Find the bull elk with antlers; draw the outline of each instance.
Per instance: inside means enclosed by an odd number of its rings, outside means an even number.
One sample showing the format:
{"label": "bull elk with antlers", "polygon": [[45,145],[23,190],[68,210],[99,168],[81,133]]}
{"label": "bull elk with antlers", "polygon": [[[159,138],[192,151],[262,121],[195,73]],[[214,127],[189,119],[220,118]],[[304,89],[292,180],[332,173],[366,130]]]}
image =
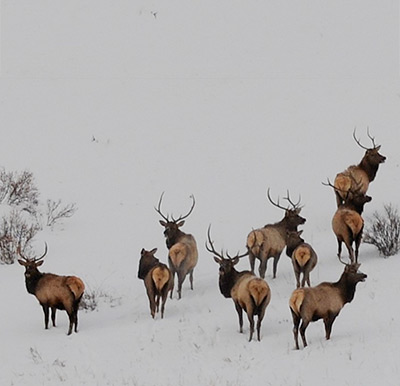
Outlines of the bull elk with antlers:
{"label": "bull elk with antlers", "polygon": [[235,265],[239,262],[240,258],[246,256],[248,253],[231,257],[227,252],[227,257],[223,257],[223,250],[219,254],[215,249],[210,234],[210,226],[208,229],[208,244],[206,241],[206,249],[214,255],[214,259],[219,265],[219,287],[221,292],[224,297],[233,299],[239,319],[240,334],[243,332],[243,309],[247,314],[250,325],[250,334],[249,341],[251,341],[254,333],[254,316],[258,315],[257,326],[257,338],[260,342],[260,335],[261,323],[264,317],[266,309],[271,299],[271,291],[266,281],[257,277],[251,271],[242,271],[240,272],[235,269]]}
{"label": "bull elk with antlers", "polygon": [[51,317],[53,326],[55,327],[56,313],[56,309],[65,310],[69,318],[69,324],[68,335],[72,334],[72,328],[77,333],[78,321],[78,309],[85,287],[81,279],[75,276],[61,276],[50,273],[41,273],[38,269],[44,262],[44,258],[47,253],[47,244],[45,244],[45,252],[41,257],[29,259],[22,254],[20,247],[16,250],[22,259],[18,260],[19,264],[25,267],[25,282],[28,293],[35,295],[43,309],[45,320],[45,328],[48,329],[49,317],[49,309],[51,309]]}
{"label": "bull elk with antlers", "polygon": [[353,132],[353,137],[355,141],[361,148],[365,150],[365,154],[359,164],[350,166],[344,171],[337,174],[334,183],[337,206],[339,207],[342,202],[346,199],[347,201],[352,199],[351,192],[357,191],[361,194],[365,195],[368,189],[370,182],[374,181],[380,164],[385,162],[386,157],[379,153],[381,146],[375,144],[375,138],[370,135],[368,130],[367,133],[372,142],[372,148],[368,148],[362,145],[356,137],[355,128]]}
{"label": "bull elk with antlers", "polygon": [[339,281],[333,283],[329,282],[324,282],[314,287],[297,289],[292,293],[289,304],[293,320],[293,331],[296,349],[299,349],[298,334],[300,326],[300,332],[304,347],[307,347],[305,332],[310,322],[312,322],[323,319],[325,325],[326,339],[330,339],[332,327],[335,320],[346,303],[350,303],[353,299],[356,291],[356,286],[359,282],[363,282],[367,278],[366,274],[359,272],[360,264],[355,263],[349,264],[342,263],[346,265]]}
{"label": "bull elk with antlers", "polygon": [[297,231],[298,226],[305,223],[306,219],[300,216],[301,207],[300,206],[300,198],[297,203],[293,203],[290,198],[288,193],[286,199],[291,206],[286,208],[280,205],[278,200],[276,204],[271,198],[269,188],[267,194],[268,199],[273,205],[285,211],[285,216],[280,222],[273,224],[267,224],[262,228],[256,229],[250,232],[247,237],[247,247],[249,255],[249,259],[252,272],[254,272],[255,258],[260,259],[259,273],[262,278],[264,278],[266,272],[268,259],[274,257],[273,268],[273,278],[276,278],[277,266],[281,254],[286,245],[287,231]]}
{"label": "bull elk with antlers", "polygon": [[[182,285],[187,275],[189,275],[191,289],[193,290],[193,272],[198,260],[198,252],[195,239],[191,234],[187,234],[180,230],[179,228],[183,226],[185,222],[184,220],[192,213],[195,205],[195,199],[193,195],[191,197],[193,202],[191,208],[187,214],[176,219],[175,220],[171,214],[171,219],[163,214],[161,210],[161,204],[164,192],[163,194],[162,192],[157,208],[155,208],[156,212],[160,214],[163,220],[160,220],[160,224],[165,228],[164,233],[166,240],[166,244],[169,251],[168,262],[174,279],[176,273],[178,278],[178,298],[181,298]],[[172,289],[171,291],[171,299],[172,297]]]}

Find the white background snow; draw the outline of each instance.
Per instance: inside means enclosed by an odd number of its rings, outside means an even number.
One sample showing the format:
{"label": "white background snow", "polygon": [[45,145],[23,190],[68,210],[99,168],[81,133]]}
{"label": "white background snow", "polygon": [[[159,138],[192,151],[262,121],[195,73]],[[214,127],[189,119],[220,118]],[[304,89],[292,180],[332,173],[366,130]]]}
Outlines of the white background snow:
{"label": "white background snow", "polygon": [[[399,5],[397,1],[210,1],[93,1],[1,1],[1,51],[0,114],[1,120],[0,165],[7,170],[31,170],[43,199],[52,198],[78,204],[77,214],[52,230],[47,228],[36,237],[34,249],[41,254],[45,240],[50,248],[42,271],[81,276],[89,290],[106,293],[115,300],[102,302],[96,312],[80,312],[80,333],[67,336],[67,315],[58,311],[58,327],[44,331],[42,310],[35,298],[26,292],[21,265],[0,266],[0,370],[1,385],[298,385],[397,385],[400,373],[399,255],[383,260],[371,245],[361,245],[361,270],[368,274],[367,281],[358,285],[354,301],[345,307],[333,326],[332,340],[325,342],[322,322],[313,323],[307,330],[309,348],[295,351],[288,300],[295,283],[290,261],[283,253],[278,268],[278,277],[272,281],[270,266],[266,277],[273,295],[262,325],[262,342],[248,342],[248,324],[245,318],[245,334],[239,334],[237,315],[231,300],[223,298],[218,289],[218,267],[203,246],[210,222],[216,247],[244,251],[246,235],[253,228],[281,220],[282,212],[265,200],[268,186],[274,198],[285,196],[288,188],[294,200],[301,194],[306,219],[303,237],[315,247],[320,261],[311,276],[312,283],[338,280],[343,268],[336,258],[336,241],[329,225],[335,209],[334,194],[320,183],[362,158],[363,152],[351,138],[354,127],[363,144],[371,144],[365,132],[368,126],[387,157],[369,191],[374,200],[366,206],[365,218],[389,202],[399,205],[400,84],[399,79]],[[196,208],[183,228],[198,240],[199,262],[195,272],[194,292],[185,281],[182,299],[167,300],[165,318],[151,319],[143,282],[136,278],[140,249],[158,247],[157,257],[166,262],[167,252],[155,205],[164,190],[164,212],[180,215],[190,209],[190,194],[196,195]],[[239,269],[248,269],[248,259],[242,259]]]}

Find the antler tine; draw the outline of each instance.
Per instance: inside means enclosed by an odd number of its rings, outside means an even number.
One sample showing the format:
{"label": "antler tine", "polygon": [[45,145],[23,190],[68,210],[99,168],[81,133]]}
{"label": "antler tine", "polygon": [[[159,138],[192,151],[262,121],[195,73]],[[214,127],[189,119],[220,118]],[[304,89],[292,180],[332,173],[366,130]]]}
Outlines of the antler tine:
{"label": "antler tine", "polygon": [[278,197],[278,202],[276,203],[273,201],[270,195],[270,188],[268,188],[267,191],[267,197],[271,203],[272,204],[277,207],[286,211],[288,209],[284,207],[279,204],[279,199]]}
{"label": "antler tine", "polygon": [[[211,223],[208,228],[208,233],[207,231],[208,238],[208,242],[207,244],[207,240],[205,244],[207,251],[208,251],[218,257],[222,259],[224,259],[223,255],[223,251],[221,251],[221,254],[216,251],[214,245],[213,241],[211,239],[210,231],[211,227]],[[209,248],[208,244],[209,242],[210,246]]]}
{"label": "antler tine", "polygon": [[373,146],[374,149],[378,147],[375,143],[375,137],[373,137],[371,136],[369,131],[369,127],[367,127],[367,134],[370,139],[371,139]]}
{"label": "antler tine", "polygon": [[47,243],[45,241],[45,250],[42,256],[38,258],[34,258],[34,260],[33,258],[34,262],[37,262],[41,260],[46,256],[48,249]]}
{"label": "antler tine", "polygon": [[297,209],[301,206],[299,206],[301,201],[301,195],[299,195],[299,199],[297,203],[295,205],[290,198],[289,190],[287,190],[287,197],[284,197],[284,199],[285,199],[292,205],[293,209]]}
{"label": "antler tine", "polygon": [[21,244],[18,244],[16,251],[21,258],[26,261],[29,261],[29,259],[25,256],[22,254],[21,248]]}
{"label": "antler tine", "polygon": [[227,251],[227,255],[231,260],[235,258],[239,258],[239,259],[244,257],[248,255],[249,253],[248,251],[243,254],[240,255],[240,251],[237,251],[239,252],[235,255],[237,256],[231,257]]}
{"label": "antler tine", "polygon": [[329,186],[335,189],[339,190],[341,190],[337,188],[333,185],[332,184],[329,179],[328,177],[327,179],[327,183],[321,182],[324,186]]}
{"label": "antler tine", "polygon": [[359,146],[365,150],[368,150],[368,148],[362,145],[360,142],[356,137],[355,132],[356,134],[356,128],[354,128],[353,135],[353,137],[356,142]]}
{"label": "antler tine", "polygon": [[190,199],[191,197],[193,202],[191,207],[189,211],[186,215],[182,216],[181,216],[177,219],[175,220],[172,216],[172,218],[174,222],[178,222],[179,221],[187,218],[192,212],[194,208],[195,204],[195,199],[193,193],[191,196],[190,194]]}
{"label": "antler tine", "polygon": [[163,196],[165,192],[162,192],[162,193],[159,200],[157,208],[155,206],[154,209],[155,209],[157,213],[159,213],[164,220],[168,222],[169,220],[168,216],[165,216],[161,211],[161,204],[163,197]]}

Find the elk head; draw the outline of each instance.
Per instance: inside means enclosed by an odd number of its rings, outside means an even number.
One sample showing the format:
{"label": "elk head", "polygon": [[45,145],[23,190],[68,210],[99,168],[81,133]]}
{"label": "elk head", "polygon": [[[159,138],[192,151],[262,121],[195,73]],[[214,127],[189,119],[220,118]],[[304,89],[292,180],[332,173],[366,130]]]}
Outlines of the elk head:
{"label": "elk head", "polygon": [[22,254],[20,246],[17,247],[17,252],[22,259],[19,259],[18,262],[25,267],[26,271],[25,272],[25,277],[29,279],[32,275],[38,272],[37,268],[43,264],[45,260],[43,260],[47,253],[48,247],[47,248],[47,243],[45,243],[45,250],[43,255],[39,257],[29,258],[26,257]]}
{"label": "elk head", "polygon": [[281,209],[285,211],[285,215],[284,219],[288,225],[288,230],[297,230],[297,227],[305,223],[306,219],[300,216],[300,211],[301,213],[302,206],[300,206],[301,196],[296,204],[290,198],[289,191],[287,191],[287,197],[283,198],[288,201],[291,207],[284,207],[279,204],[279,197],[277,202],[273,201],[270,195],[270,190],[268,187],[267,194],[268,200],[276,207]]}
{"label": "elk head", "polygon": [[366,151],[362,161],[364,161],[371,165],[377,166],[381,163],[385,163],[386,157],[380,154],[379,151],[381,147],[381,145],[376,145],[375,142],[375,138],[370,135],[369,130],[368,128],[367,130],[367,134],[370,139],[372,142],[372,148],[369,148],[362,145],[359,139],[356,138],[356,129],[354,129],[353,133],[353,137],[355,141],[360,147]]}
{"label": "elk head", "polygon": [[167,247],[170,248],[177,242],[177,240],[183,233],[179,228],[183,226],[185,222],[184,220],[191,214],[194,208],[195,204],[195,199],[193,195],[189,196],[192,198],[192,205],[189,211],[186,215],[181,216],[177,219],[174,219],[173,215],[171,215],[171,219],[169,219],[169,215],[165,216],[161,210],[161,204],[164,193],[164,191],[161,195],[157,208],[155,208],[156,212],[164,219],[159,221],[161,225],[165,228],[164,233],[166,240]]}
{"label": "elk head", "polygon": [[214,255],[214,259],[220,266],[220,275],[230,274],[234,268],[233,267],[239,262],[240,258],[248,255],[248,252],[240,255],[238,251],[237,256],[231,257],[227,251],[226,253],[227,257],[224,257],[224,253],[222,249],[220,253],[215,250],[213,242],[211,238],[210,232],[211,224],[208,229],[208,242],[205,244],[207,251]]}

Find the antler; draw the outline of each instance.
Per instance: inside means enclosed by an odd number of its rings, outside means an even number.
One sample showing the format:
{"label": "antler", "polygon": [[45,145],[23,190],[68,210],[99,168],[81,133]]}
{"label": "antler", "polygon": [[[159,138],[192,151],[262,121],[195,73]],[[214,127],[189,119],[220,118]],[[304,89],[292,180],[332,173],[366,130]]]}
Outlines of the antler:
{"label": "antler", "polygon": [[17,252],[20,256],[22,258],[26,261],[32,262],[36,262],[35,263],[41,260],[46,256],[48,249],[47,243],[45,241],[45,249],[44,253],[41,257],[37,258],[28,258],[22,254],[21,247],[22,246],[18,245],[17,250]]}
{"label": "antler", "polygon": [[[215,250],[213,242],[211,239],[210,231],[211,227],[211,223],[208,228],[208,233],[207,231],[208,238],[208,243],[207,242],[207,240],[205,244],[207,251],[208,251],[213,254],[222,259],[227,259],[223,256],[224,254],[222,249],[220,254]],[[239,255],[239,251],[236,256],[232,257],[230,256],[228,252],[226,252],[227,257],[231,260],[238,258],[240,258],[239,259],[248,255],[248,250],[247,252],[241,255]],[[210,245],[211,247],[208,246],[208,244],[209,242]]]}
{"label": "antler", "polygon": [[288,209],[284,207],[279,204],[279,197],[277,203],[275,203],[272,199],[270,195],[270,188],[268,188],[267,191],[267,196],[269,200],[271,203],[272,204],[277,207],[286,211]]}
{"label": "antler", "polygon": [[292,206],[294,210],[301,208],[299,205],[300,205],[301,199],[301,195],[299,195],[299,199],[297,203],[295,204],[291,201],[289,193],[289,190],[287,190],[287,197],[284,197],[284,199],[286,199]]}
{"label": "antler", "polygon": [[[355,134],[356,132],[356,128],[354,128],[353,135],[353,137],[356,142],[359,146],[365,150],[369,150],[369,148],[364,146],[361,144],[359,139],[357,139]],[[375,137],[372,137],[369,132],[369,127],[367,127],[367,134],[371,141],[372,141],[373,149],[375,149],[379,147],[379,145],[376,145],[375,141]]]}
{"label": "antler", "polygon": [[176,223],[176,222],[186,219],[192,212],[194,208],[195,204],[195,199],[193,193],[190,197],[190,199],[191,197],[193,202],[191,207],[189,211],[186,215],[182,216],[181,215],[178,219],[174,219],[174,218],[175,217],[171,216],[173,221]]}
{"label": "antler", "polygon": [[168,216],[165,216],[161,211],[161,204],[163,196],[165,192],[162,192],[157,208],[155,207],[156,212],[160,214],[163,219],[168,222],[169,220]]}
{"label": "antler", "polygon": [[[211,227],[211,223],[208,228],[208,233],[207,231],[208,239],[208,243],[206,240],[205,246],[207,250],[208,251],[213,254],[222,259],[225,259],[223,255],[223,251],[221,249],[221,253],[219,253],[215,250],[213,241],[211,239],[210,231]],[[210,246],[209,248],[208,244],[209,242]]]}

